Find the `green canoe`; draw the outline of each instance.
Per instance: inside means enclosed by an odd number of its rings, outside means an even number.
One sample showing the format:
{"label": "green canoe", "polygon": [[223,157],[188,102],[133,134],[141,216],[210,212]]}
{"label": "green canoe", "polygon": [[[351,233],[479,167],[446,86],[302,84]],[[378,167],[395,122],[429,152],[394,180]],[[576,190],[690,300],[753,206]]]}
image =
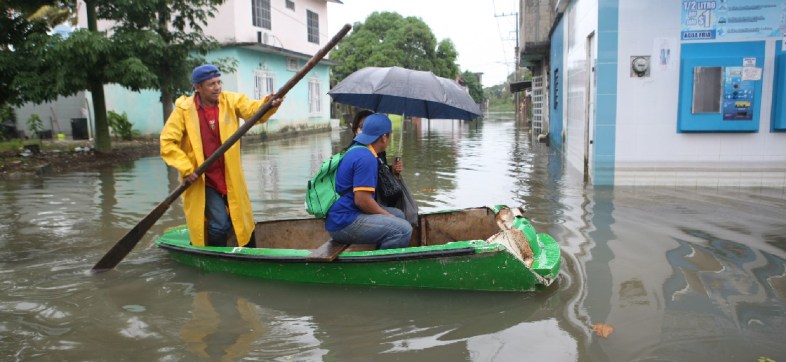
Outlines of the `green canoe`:
{"label": "green canoe", "polygon": [[[174,260],[212,272],[226,272],[265,279],[296,282],[396,287],[496,291],[529,291],[550,285],[557,277],[560,266],[560,250],[556,241],[547,234],[537,234],[533,226],[522,215],[520,209],[510,209],[504,206],[496,206],[424,214],[419,216],[419,226],[414,229],[410,247],[398,249],[371,250],[365,245],[352,245],[346,250],[330,250],[329,246],[335,247],[337,243],[330,242],[321,219],[295,219],[259,222],[256,226],[256,248],[230,247],[196,247],[190,245],[188,232],[185,226],[168,229],[157,242],[158,246],[169,251]],[[326,254],[335,253],[343,251],[334,258]]]}

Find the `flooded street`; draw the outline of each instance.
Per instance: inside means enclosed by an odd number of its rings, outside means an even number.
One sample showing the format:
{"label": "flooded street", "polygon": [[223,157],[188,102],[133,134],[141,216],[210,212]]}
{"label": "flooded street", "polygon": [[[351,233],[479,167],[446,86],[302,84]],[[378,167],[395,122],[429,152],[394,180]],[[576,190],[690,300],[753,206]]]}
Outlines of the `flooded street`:
{"label": "flooded street", "polygon": [[[559,281],[543,291],[530,293],[467,292],[288,284],[199,271],[175,262],[153,242],[166,228],[186,223],[180,200],[171,207],[115,271],[92,275],[87,270],[178,184],[177,176],[156,156],[99,170],[0,183],[0,360],[108,360],[177,361],[181,360],[474,361],[542,360],[547,361],[756,361],[760,356],[782,361],[786,353],[786,195],[783,189],[697,188],[596,188],[584,185],[582,175],[564,164],[558,152],[530,140],[527,132],[506,114],[472,122],[434,120],[405,125],[403,148],[404,178],[424,212],[498,204],[521,206],[538,231],[551,234],[562,247],[563,264]],[[351,141],[346,130],[243,145],[243,163],[256,220],[308,217],[303,206],[306,182],[322,160]],[[605,339],[592,331],[599,322],[614,328]]]}

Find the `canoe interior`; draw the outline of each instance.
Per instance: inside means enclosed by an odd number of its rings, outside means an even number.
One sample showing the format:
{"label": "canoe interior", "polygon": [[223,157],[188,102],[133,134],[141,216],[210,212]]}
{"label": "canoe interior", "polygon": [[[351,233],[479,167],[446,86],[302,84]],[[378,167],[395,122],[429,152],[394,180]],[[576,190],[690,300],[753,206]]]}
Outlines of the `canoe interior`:
{"label": "canoe interior", "polygon": [[[496,222],[494,213],[491,209],[483,207],[419,215],[419,226],[413,230],[413,235],[410,241],[410,246],[440,245],[450,242],[466,240],[485,240],[500,231],[499,227]],[[257,223],[255,235],[257,248],[310,249],[315,249],[331,238],[325,230],[323,219],[298,219],[294,220],[266,221]],[[356,245],[350,246],[349,251],[374,250],[374,245]]]}
{"label": "canoe interior", "polygon": [[187,227],[181,226],[170,229],[158,241],[158,245],[172,252],[173,257],[180,262],[209,271],[225,272],[272,280],[315,283],[448,289],[511,291],[527,291],[551,284],[558,276],[560,265],[560,249],[556,241],[547,234],[538,234],[518,208],[510,209],[502,205],[498,206],[436,212],[419,216],[419,226],[414,229],[409,248],[382,250],[374,250],[374,245],[353,245],[330,261],[316,260],[314,255],[329,238],[322,219],[271,220],[257,223],[255,234],[257,248],[213,247],[190,246]]}

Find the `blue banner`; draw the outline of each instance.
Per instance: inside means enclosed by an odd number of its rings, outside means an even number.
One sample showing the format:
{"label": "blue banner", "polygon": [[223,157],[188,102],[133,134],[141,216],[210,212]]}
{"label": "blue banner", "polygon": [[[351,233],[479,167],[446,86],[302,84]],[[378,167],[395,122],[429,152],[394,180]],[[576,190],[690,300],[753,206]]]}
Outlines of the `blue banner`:
{"label": "blue banner", "polygon": [[779,37],[783,34],[786,27],[786,0],[714,0],[706,1],[682,0],[682,26],[681,37],[682,41],[724,39]]}

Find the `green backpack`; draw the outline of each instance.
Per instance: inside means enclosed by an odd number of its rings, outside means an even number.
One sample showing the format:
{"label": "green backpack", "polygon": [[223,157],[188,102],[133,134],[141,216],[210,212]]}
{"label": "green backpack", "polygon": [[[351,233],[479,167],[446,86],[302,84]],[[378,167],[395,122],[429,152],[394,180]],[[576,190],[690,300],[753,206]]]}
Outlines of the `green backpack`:
{"label": "green backpack", "polygon": [[330,158],[324,161],[312,179],[308,182],[307,187],[305,206],[308,213],[318,218],[325,218],[330,208],[341,196],[335,191],[336,176],[337,170],[341,161],[350,150],[357,148],[364,148],[367,146],[359,145],[354,145],[347,150],[331,156]]}

